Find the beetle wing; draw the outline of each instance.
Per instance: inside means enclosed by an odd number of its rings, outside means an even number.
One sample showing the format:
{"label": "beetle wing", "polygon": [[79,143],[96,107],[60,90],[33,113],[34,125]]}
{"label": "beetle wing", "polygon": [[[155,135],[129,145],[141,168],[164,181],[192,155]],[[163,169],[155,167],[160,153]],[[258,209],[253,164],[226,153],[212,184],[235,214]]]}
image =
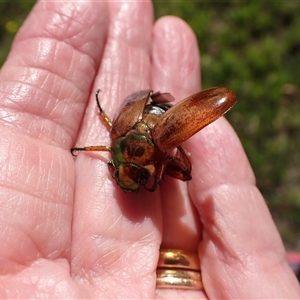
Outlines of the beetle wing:
{"label": "beetle wing", "polygon": [[175,98],[169,93],[160,93],[159,91],[157,92],[153,94],[152,94],[151,98],[153,99],[153,103],[166,103],[175,101]]}
{"label": "beetle wing", "polygon": [[158,120],[152,132],[154,141],[161,150],[168,150],[176,147],[203,128],[217,119],[229,110],[236,102],[236,97],[234,93],[225,87],[215,87],[198,92],[188,97],[166,111]]}
{"label": "beetle wing", "polygon": [[139,121],[143,118],[143,112],[145,107],[148,102],[152,92],[152,90],[141,90],[130,95],[125,99],[123,104],[120,108],[115,117],[112,123],[113,124],[110,132],[110,136],[112,140],[124,135]]}

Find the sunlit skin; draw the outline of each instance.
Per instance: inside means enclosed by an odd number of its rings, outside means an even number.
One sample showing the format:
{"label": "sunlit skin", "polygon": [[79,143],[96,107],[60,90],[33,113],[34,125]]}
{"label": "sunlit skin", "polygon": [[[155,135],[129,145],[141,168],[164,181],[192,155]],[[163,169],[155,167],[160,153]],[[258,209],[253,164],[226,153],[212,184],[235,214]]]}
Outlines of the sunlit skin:
{"label": "sunlit skin", "polygon": [[[17,34],[8,57],[0,72],[0,120],[1,132],[0,171],[0,252],[1,256],[0,299],[219,299],[300,299],[299,284],[286,261],[285,250],[264,199],[256,187],[254,174],[239,139],[226,119],[222,117],[188,139],[183,145],[193,166],[193,179],[186,182],[165,175],[165,181],[153,194],[141,188],[139,193],[124,193],[110,176],[106,163],[110,158],[109,150],[102,152],[83,152],[74,159],[69,149],[76,145],[110,145],[111,139],[104,125],[98,120],[99,110],[95,104],[95,91],[101,87],[101,104],[108,116],[115,116],[127,94],[150,87],[155,91],[168,91],[179,100],[200,91],[200,60],[198,44],[194,34],[186,23],[176,17],[164,17],[154,22],[152,4],[148,1],[125,1],[39,1]],[[174,248],[198,253],[205,291],[190,291],[170,289],[156,289],[156,270],[160,248]],[[236,105],[232,111],[242,118]],[[245,100],[237,94],[239,103]]]}
{"label": "sunlit skin", "polygon": [[[189,96],[174,106],[166,103],[174,100],[170,94],[154,93],[150,90],[138,91],[127,97],[113,121],[108,117],[102,108],[99,99],[99,89],[96,93],[96,100],[100,116],[103,120],[110,127],[111,147],[103,146],[96,146],[76,147],[71,149],[72,154],[78,151],[111,151],[112,158],[108,164],[110,173],[124,192],[137,192],[142,184],[148,191],[155,191],[158,186],[164,178],[165,173],[173,177],[184,181],[191,180],[191,164],[185,152],[179,145],[196,133],[226,113],[236,102],[236,97],[233,92],[224,87],[214,87]],[[145,187],[151,175],[155,177],[152,187]],[[169,155],[168,151],[178,146],[175,156]]]}

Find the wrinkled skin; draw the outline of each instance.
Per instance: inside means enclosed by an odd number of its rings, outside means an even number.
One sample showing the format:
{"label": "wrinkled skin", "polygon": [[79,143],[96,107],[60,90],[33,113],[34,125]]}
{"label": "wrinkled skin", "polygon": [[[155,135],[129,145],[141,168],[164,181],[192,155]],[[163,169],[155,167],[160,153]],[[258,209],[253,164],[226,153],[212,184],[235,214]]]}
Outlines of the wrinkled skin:
{"label": "wrinkled skin", "polygon": [[[108,153],[83,153],[74,160],[69,150],[72,146],[102,143],[110,144],[107,130],[98,118],[94,100],[94,92],[99,86],[102,90],[101,102],[108,115],[113,115],[123,98],[136,90],[148,88],[172,93],[176,99],[181,99],[199,90],[199,57],[196,40],[188,26],[177,18],[167,17],[160,19],[153,25],[151,3],[144,2],[54,2],[38,3],[17,35],[10,54],[0,73],[1,175],[1,281],[0,298],[165,298],[241,299],[250,298],[300,298],[299,286],[286,261],[284,248],[262,197],[255,186],[254,176],[237,136],[223,117],[191,138],[185,145],[193,165],[193,180],[187,184],[168,178],[162,188],[153,193],[142,191],[136,195],[123,193],[111,178],[107,169]],[[159,247],[195,250],[199,249],[205,291],[155,290],[155,272]]]}

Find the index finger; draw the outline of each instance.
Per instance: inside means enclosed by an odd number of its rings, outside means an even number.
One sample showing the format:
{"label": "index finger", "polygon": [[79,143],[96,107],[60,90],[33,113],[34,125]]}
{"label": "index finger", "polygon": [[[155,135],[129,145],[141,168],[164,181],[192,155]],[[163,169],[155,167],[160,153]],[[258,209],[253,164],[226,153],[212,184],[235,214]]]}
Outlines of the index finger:
{"label": "index finger", "polygon": [[[0,91],[1,163],[0,182],[2,231],[5,244],[1,249],[1,257],[14,262],[2,268],[2,272],[12,272],[16,266],[27,264],[42,257],[54,259],[69,256],[70,252],[74,183],[74,168],[69,149],[78,129],[78,120],[81,116],[100,57],[107,25],[106,17],[100,18],[96,15],[105,12],[106,4],[101,3],[96,7],[87,2],[65,3],[44,2],[40,1],[35,6],[17,35],[8,58],[0,72]],[[21,251],[11,251],[16,248]]]}

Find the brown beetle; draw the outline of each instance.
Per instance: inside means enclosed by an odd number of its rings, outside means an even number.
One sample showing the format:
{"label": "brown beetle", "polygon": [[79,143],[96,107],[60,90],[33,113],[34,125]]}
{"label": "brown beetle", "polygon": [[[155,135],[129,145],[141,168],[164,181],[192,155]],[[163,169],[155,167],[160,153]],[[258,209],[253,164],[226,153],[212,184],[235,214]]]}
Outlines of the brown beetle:
{"label": "brown beetle", "polygon": [[[141,185],[150,191],[154,191],[162,180],[165,173],[168,175],[184,181],[191,180],[191,164],[189,159],[180,144],[228,111],[236,102],[236,97],[234,93],[225,87],[214,87],[199,92],[190,96],[173,106],[169,103],[175,99],[168,93],[154,93],[150,90],[144,90],[136,92],[127,97],[112,122],[102,109],[99,100],[99,89],[96,93],[96,101],[102,118],[111,128],[110,132],[111,146],[98,146],[76,147],[71,149],[72,155],[76,151],[110,151],[112,158],[108,163],[109,171],[120,187],[126,192],[138,191]],[[146,185],[150,177],[154,177],[152,185],[149,189]],[[175,155],[170,154],[174,148],[177,148]]]}

